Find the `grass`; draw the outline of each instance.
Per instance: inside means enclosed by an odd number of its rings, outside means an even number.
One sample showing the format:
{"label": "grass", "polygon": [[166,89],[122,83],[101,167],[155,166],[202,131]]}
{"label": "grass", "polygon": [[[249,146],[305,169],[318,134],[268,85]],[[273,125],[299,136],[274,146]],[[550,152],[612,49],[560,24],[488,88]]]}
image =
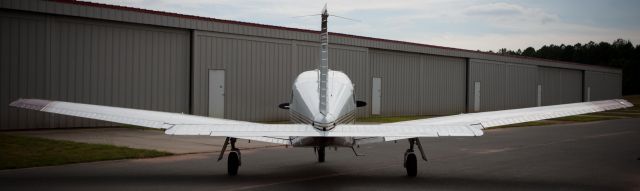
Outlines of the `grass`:
{"label": "grass", "polygon": [[599,121],[615,119],[619,119],[622,117],[612,116],[605,116],[587,115],[573,115],[575,116],[570,116],[552,119],[552,120],[561,121],[580,122],[586,122]]}
{"label": "grass", "polygon": [[31,137],[0,134],[0,169],[11,169],[65,164],[87,162],[109,160],[156,157],[172,155],[170,153],[152,150],[136,149],[109,145],[81,143],[66,141],[53,140]]}
{"label": "grass", "polygon": [[507,125],[503,126],[491,127],[494,128],[504,128],[519,127],[536,126],[540,126],[549,125],[558,124],[558,122],[545,120],[541,120],[543,121],[535,121],[522,123]]}

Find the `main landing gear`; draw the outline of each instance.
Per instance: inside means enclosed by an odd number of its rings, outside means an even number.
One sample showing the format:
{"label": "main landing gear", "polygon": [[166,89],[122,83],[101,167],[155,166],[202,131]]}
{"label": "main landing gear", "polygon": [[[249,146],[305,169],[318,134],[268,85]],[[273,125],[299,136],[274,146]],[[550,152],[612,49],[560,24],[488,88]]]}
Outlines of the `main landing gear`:
{"label": "main landing gear", "polygon": [[230,143],[231,145],[231,151],[230,151],[227,159],[228,165],[228,174],[229,176],[233,176],[237,175],[239,167],[241,164],[241,155],[240,150],[235,147],[236,139],[237,138],[231,138],[227,137],[223,145],[223,147],[218,159],[219,162],[223,157],[228,144]]}
{"label": "main landing gear", "polygon": [[404,166],[409,177],[413,177],[417,176],[417,159],[416,155],[414,151],[414,144],[417,144],[419,151],[420,149],[421,156],[423,160],[427,161],[427,159],[422,148],[422,146],[418,138],[410,138],[409,140],[410,148],[405,151],[404,156]]}
{"label": "main landing gear", "polygon": [[324,146],[320,146],[313,149],[316,149],[317,153],[318,161],[320,163],[325,162],[325,148]]}

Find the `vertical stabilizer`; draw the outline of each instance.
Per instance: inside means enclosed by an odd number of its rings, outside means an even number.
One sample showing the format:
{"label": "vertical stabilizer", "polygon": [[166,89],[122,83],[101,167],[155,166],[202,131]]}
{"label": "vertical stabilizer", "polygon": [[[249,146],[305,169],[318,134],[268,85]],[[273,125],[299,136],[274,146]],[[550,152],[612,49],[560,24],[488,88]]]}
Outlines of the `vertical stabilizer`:
{"label": "vertical stabilizer", "polygon": [[320,56],[321,60],[319,66],[319,109],[320,113],[327,115],[328,105],[327,101],[328,97],[328,75],[329,71],[328,64],[328,34],[327,25],[328,13],[326,3],[321,14],[322,19],[321,26],[321,45]]}

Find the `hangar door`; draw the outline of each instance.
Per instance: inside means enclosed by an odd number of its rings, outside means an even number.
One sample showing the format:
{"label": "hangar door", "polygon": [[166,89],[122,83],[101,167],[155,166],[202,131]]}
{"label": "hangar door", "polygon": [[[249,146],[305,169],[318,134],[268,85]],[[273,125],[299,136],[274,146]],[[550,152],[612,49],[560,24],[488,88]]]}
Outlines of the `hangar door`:
{"label": "hangar door", "polygon": [[537,102],[537,67],[533,66],[486,60],[474,59],[470,59],[469,64],[468,98],[469,106],[468,111],[473,112],[493,111],[498,110],[532,107],[536,106]]}
{"label": "hangar door", "polygon": [[552,105],[569,103],[582,102],[583,72],[579,70],[545,67],[539,67],[539,83],[541,87],[541,105]]}
{"label": "hangar door", "polygon": [[[462,58],[445,57],[432,55],[380,50],[370,50],[371,75],[383,80],[376,82],[375,77],[372,86],[372,114],[378,113],[383,116],[418,115],[439,115],[458,114],[465,111],[466,87],[466,60]],[[378,90],[382,96],[376,95]],[[379,99],[379,104],[374,103]]]}

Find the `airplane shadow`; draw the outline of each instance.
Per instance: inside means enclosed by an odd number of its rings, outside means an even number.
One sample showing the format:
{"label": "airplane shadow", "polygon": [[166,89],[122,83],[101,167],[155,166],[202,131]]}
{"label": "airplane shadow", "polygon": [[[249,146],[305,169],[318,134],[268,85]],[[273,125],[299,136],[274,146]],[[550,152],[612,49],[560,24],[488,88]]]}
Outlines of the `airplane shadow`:
{"label": "airplane shadow", "polygon": [[433,174],[425,172],[416,177],[411,178],[400,175],[375,174],[363,172],[342,172],[338,169],[324,168],[320,165],[308,167],[308,165],[304,168],[291,168],[279,169],[275,172],[241,173],[234,177],[229,177],[223,172],[192,174],[185,172],[139,173],[120,173],[98,174],[93,173],[81,174],[41,174],[18,177],[10,177],[4,180],[2,187],[9,188],[19,185],[35,184],[76,187],[97,187],[110,190],[121,188],[143,188],[147,187],[188,189],[192,187],[201,188],[211,188],[217,190],[233,190],[237,189],[262,190],[315,190],[387,190],[393,189],[412,190],[436,189],[489,190],[521,190],[525,189],[540,190],[616,190],[621,188],[613,188],[600,185],[593,185],[583,182],[568,182],[528,179],[524,177],[486,177],[461,174]]}

